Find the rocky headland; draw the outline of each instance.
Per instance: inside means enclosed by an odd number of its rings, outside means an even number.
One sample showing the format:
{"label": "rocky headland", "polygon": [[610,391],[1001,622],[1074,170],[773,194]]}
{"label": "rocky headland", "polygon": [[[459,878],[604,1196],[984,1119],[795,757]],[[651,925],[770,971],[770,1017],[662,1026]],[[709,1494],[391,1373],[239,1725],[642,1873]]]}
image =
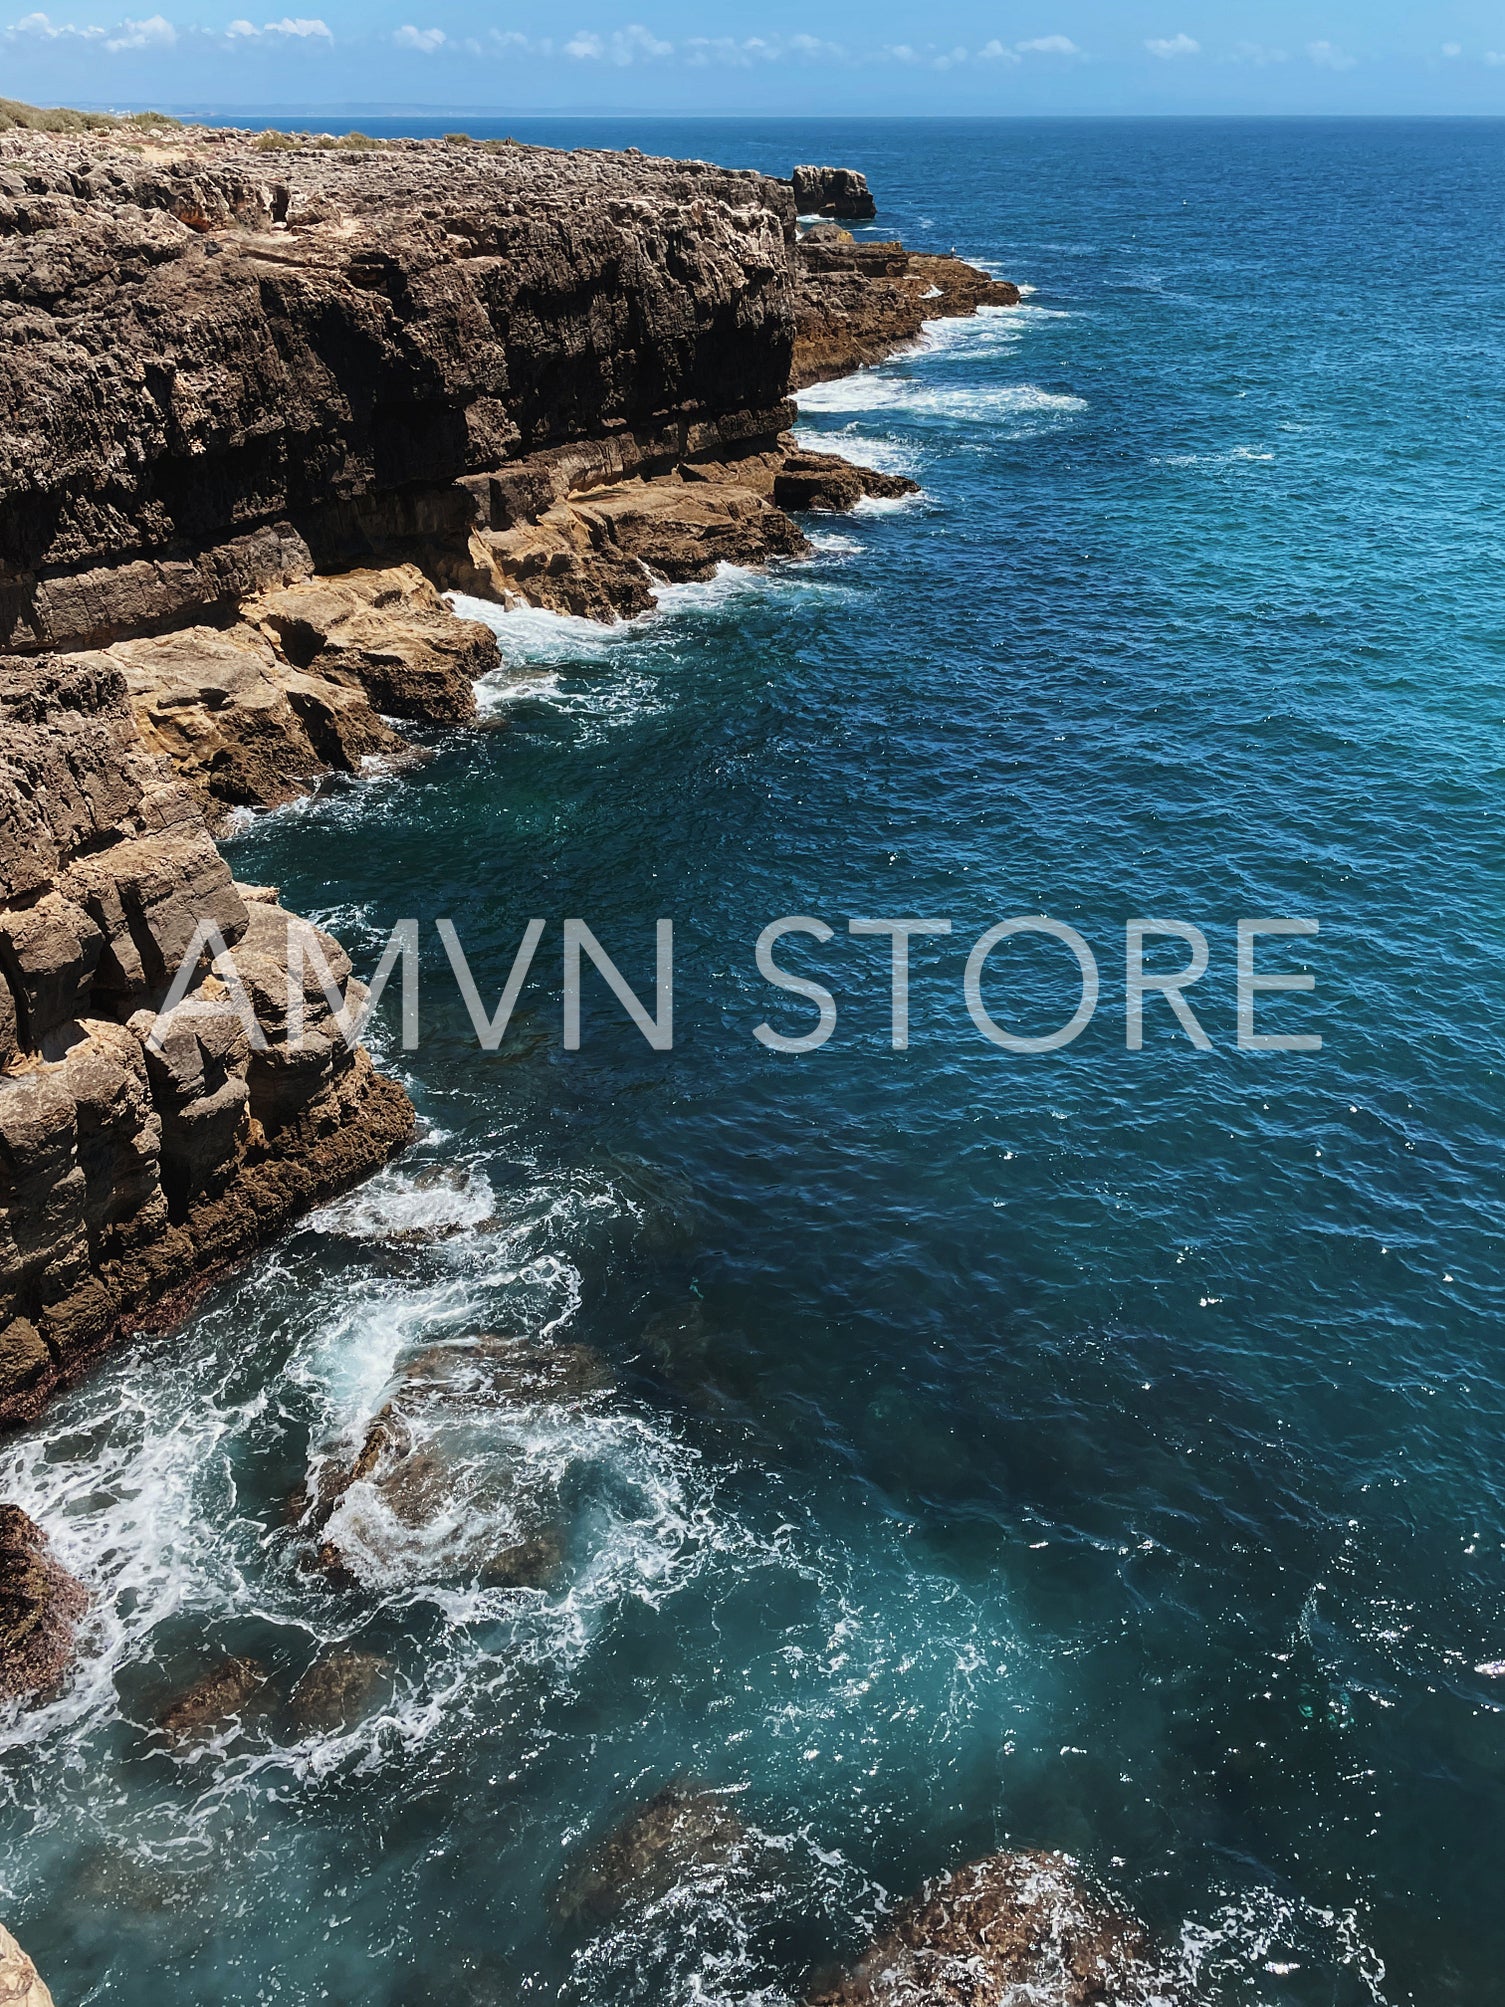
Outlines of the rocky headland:
{"label": "rocky headland", "polygon": [[[307,1040],[288,1041],[286,980],[300,925],[265,888],[237,887],[212,838],[233,811],[282,804],[329,773],[422,756],[403,724],[464,726],[499,652],[491,629],[453,614],[445,589],[609,620],[647,611],[656,585],[805,552],[798,514],[904,492],[913,484],[796,445],[790,389],[875,359],[917,334],[924,319],[1018,296],[962,262],[858,241],[832,223],[798,234],[800,202],[855,217],[873,204],[849,171],[801,169],[794,183],[698,163],[500,143],[320,140],[41,115],[0,132],[0,648],[0,1421],[23,1420],[119,1333],[179,1316],[203,1283],[400,1148],[412,1130],[407,1099],[343,1033],[316,975],[319,956],[334,973],[345,1019],[363,997],[336,942],[315,934],[305,968]],[[212,961],[222,942],[245,982],[263,1038],[254,1041]],[[168,985],[203,923],[213,923],[188,994],[159,1022]]]}
{"label": "rocky headland", "polygon": [[[804,554],[802,515],[907,492],[914,484],[799,447],[790,392],[882,359],[933,318],[1017,303],[1017,290],[962,262],[843,230],[877,213],[860,174],[800,166],[788,182],[693,162],[493,143],[294,139],[4,107],[0,113],[0,1043],[0,1423],[23,1423],[116,1337],[179,1319],[207,1282],[403,1147],[414,1127],[409,1101],[348,1032],[365,996],[337,942],[281,908],[275,888],[237,884],[214,840],[234,811],[280,805],[335,772],[421,757],[433,727],[466,728],[499,650],[491,629],[453,613],[447,591],[611,621],[648,611],[658,585]],[[610,1371],[581,1348],[480,1334],[405,1357],[376,1411],[291,1501],[290,1528],[333,1591],[400,1578],[412,1555],[463,1580],[544,1588],[568,1558],[567,1518],[547,1484],[465,1454],[476,1413],[496,1428],[542,1404],[591,1415],[614,1398]],[[812,1982],[811,2007],[1039,1998],[1075,2004],[1145,1998],[1143,1934],[1092,1894],[1060,1856],[1005,1853],[957,1870],[896,1910],[850,1970]],[[582,1855],[557,1894],[561,1918],[586,1922],[744,1850],[748,1832],[722,1795],[678,1779]],[[43,1698],[65,1673],[88,1598],[23,1512],[0,1506],[0,1702]],[[186,1744],[248,1708],[282,1708],[301,1733],[328,1732],[378,1703],[392,1669],[376,1654],[331,1650],[286,1693],[255,1660],[222,1658],[164,1709],[158,1727],[168,1745]],[[28,1960],[0,1930],[0,1993],[48,2000]],[[165,1009],[175,972],[197,953],[187,990]]]}

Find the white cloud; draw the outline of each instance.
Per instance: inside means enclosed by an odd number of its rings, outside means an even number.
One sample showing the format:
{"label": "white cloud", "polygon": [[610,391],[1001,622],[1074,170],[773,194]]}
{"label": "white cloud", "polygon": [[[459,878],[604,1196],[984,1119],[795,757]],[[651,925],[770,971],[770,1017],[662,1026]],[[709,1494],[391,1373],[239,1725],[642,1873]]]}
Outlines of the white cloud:
{"label": "white cloud", "polygon": [[796,55],[813,60],[828,59],[844,60],[845,52],[840,45],[806,34],[796,34],[788,43],[789,50]]}
{"label": "white cloud", "polygon": [[45,13],[33,12],[4,30],[4,40],[28,39],[48,42],[62,40],[96,41],[103,38],[106,31],[100,27],[79,28],[71,24],[54,24]]}
{"label": "white cloud", "polygon": [[104,45],[107,50],[114,52],[172,47],[177,41],[177,29],[159,13],[140,21],[127,20],[119,25]]}
{"label": "white cloud", "polygon": [[1148,52],[1158,58],[1166,60],[1195,56],[1200,53],[1201,45],[1186,33],[1180,32],[1173,37],[1147,39],[1144,45]]}
{"label": "white cloud", "polygon": [[1014,50],[995,38],[986,43],[978,52],[979,59],[987,61],[1000,61],[1016,65],[1021,60]]}
{"label": "white cloud", "polygon": [[1288,58],[1286,51],[1249,41],[1241,41],[1235,47],[1235,60],[1261,66],[1286,62]]}
{"label": "white cloud", "polygon": [[413,50],[425,54],[431,54],[446,44],[448,38],[443,30],[436,27],[421,29],[411,24],[404,24],[394,31],[391,37],[393,44],[399,48]]}
{"label": "white cloud", "polygon": [[[550,57],[554,52],[554,44],[550,38],[531,39],[526,35],[517,31],[500,31],[492,28],[487,35],[485,46],[493,53]],[[467,40],[466,47],[471,48],[473,43]]]}
{"label": "white cloud", "polygon": [[884,57],[906,65],[930,68],[943,72],[971,61],[969,49],[959,45],[946,49],[938,49],[932,44],[919,49],[909,44],[887,45],[881,52]]}
{"label": "white cloud", "polygon": [[1505,66],[1505,52],[1495,51],[1487,51],[1484,57],[1485,63],[1492,66]]}
{"label": "white cloud", "polygon": [[1034,38],[1018,42],[1015,47],[1020,54],[1052,54],[1070,57],[1082,53],[1077,45],[1066,36],[1057,34]]}
{"label": "white cloud", "polygon": [[1355,66],[1357,60],[1329,41],[1321,40],[1308,43],[1306,52],[1311,61],[1318,66],[1338,71],[1346,70]]}
{"label": "white cloud", "polygon": [[619,66],[627,66],[640,59],[660,59],[674,55],[674,44],[657,37],[641,24],[634,23],[605,37],[592,31],[578,31],[564,46],[564,55],[578,60],[609,61]]}
{"label": "white cloud", "polygon": [[1462,45],[1456,42],[1449,42],[1442,45],[1441,54],[1446,58],[1459,58],[1463,53]]}
{"label": "white cloud", "polygon": [[284,17],[281,21],[265,23],[259,28],[249,20],[239,19],[231,22],[225,32],[226,39],[232,42],[259,40],[265,37],[292,40],[334,42],[331,31],[321,19]]}
{"label": "white cloud", "polygon": [[776,46],[760,36],[739,40],[734,37],[708,37],[699,36],[689,38],[684,45],[686,62],[699,68],[714,65],[747,68],[760,61],[775,60],[778,53]]}

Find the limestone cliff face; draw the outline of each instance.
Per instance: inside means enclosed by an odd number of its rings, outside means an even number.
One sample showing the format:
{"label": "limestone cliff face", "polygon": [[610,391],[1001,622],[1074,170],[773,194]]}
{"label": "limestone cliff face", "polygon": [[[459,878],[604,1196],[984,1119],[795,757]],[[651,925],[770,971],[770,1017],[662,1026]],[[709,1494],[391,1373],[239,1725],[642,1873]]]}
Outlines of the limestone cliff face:
{"label": "limestone cliff face", "polygon": [[[841,508],[914,485],[795,445],[789,387],[857,366],[916,334],[924,317],[1018,297],[960,262],[856,243],[832,225],[797,239],[795,188],[753,173],[623,154],[409,141],[323,146],[273,136],[115,127],[97,131],[0,130],[0,866],[0,1422],[25,1418],[117,1332],[178,1313],[202,1281],[402,1145],[413,1111],[342,1030],[306,956],[306,1041],[289,1036],[288,964],[309,936],[348,1006],[361,995],[339,946],[233,880],[211,837],[228,810],[284,802],[332,769],[413,756],[402,720],[466,724],[475,681],[499,660],[491,630],[453,615],[444,587],[611,620],[647,610],[656,584],[805,552],[793,511]],[[255,1012],[254,1038],[205,946],[188,996],[159,1018],[175,970],[205,922],[230,952]],[[869,200],[858,176],[820,181],[831,202]]]}
{"label": "limestone cliff face", "polygon": [[[303,956],[306,1036],[289,1037],[287,969],[290,954],[312,935],[348,1012],[363,997],[337,944],[233,881],[192,798],[141,740],[118,667],[44,659],[6,663],[0,682],[0,1245],[0,1421],[26,1418],[119,1331],[190,1297],[200,1279],[252,1250],[311,1205],[373,1169],[408,1138],[413,1116],[406,1098],[335,1025],[312,952]],[[256,1045],[231,993],[211,968],[216,942],[207,934],[195,955],[195,935],[211,925],[229,950],[261,1033]],[[187,958],[195,981],[178,1004],[159,1016],[176,970]]]}
{"label": "limestone cliff face", "polygon": [[165,146],[107,135],[0,134],[0,311],[7,335],[0,372],[0,643],[25,650],[113,641],[373,553],[463,554],[473,533],[510,526],[516,493],[494,499],[488,474],[573,442],[645,434],[656,457],[740,450],[781,430],[791,354],[791,190],[756,175],[638,156],[396,142],[366,151],[258,150],[246,136],[197,133]]}

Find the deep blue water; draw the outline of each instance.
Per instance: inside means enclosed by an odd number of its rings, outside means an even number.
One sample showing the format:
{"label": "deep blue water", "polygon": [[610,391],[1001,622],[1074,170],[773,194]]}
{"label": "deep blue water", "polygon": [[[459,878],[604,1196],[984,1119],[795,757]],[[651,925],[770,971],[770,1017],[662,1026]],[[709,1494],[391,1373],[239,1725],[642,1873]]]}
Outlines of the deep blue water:
{"label": "deep blue water", "polygon": [[[379,1041],[428,1125],[412,1157],[254,1265],[183,1332],[119,1358],[0,1456],[0,1491],[30,1505],[101,1593],[85,1670],[65,1701],[7,1732],[6,1913],[66,2003],[796,2001],[809,1967],[853,1948],[882,1896],[999,1844],[1060,1846],[1124,1894],[1204,2002],[1475,2004],[1505,1999],[1505,1533],[1500,1044],[1505,267],[1505,123],[730,123],[509,121],[521,138],[627,144],[771,169],[834,158],[870,174],[883,234],[975,257],[1031,288],[1022,309],[940,327],[924,349],[804,399],[807,435],[921,480],[918,503],[817,523],[809,562],[668,593],[655,617],[615,631],[509,615],[483,729],[438,735],[422,772],[333,789],[237,839],[234,867],[332,924],[365,970],[395,919],[425,924],[424,1042],[404,1055],[386,1006]],[[402,1347],[473,1330],[549,1331],[607,1354],[623,1389],[599,1414],[505,1425],[481,1450],[543,1472],[571,1523],[565,1577],[546,1594],[478,1588],[417,1543],[381,1587],[333,1594],[301,1570],[281,1501],[333,1442],[361,1433]],[[587,1933],[562,1927],[548,1900],[569,1852],[677,1774],[728,1787],[767,1845],[743,1873],[695,1878]],[[275,1716],[180,1762],[150,1732],[160,1702],[218,1650],[253,1650],[287,1688],[323,1640],[352,1640],[395,1661],[393,1704],[348,1736],[300,1738]],[[962,1006],[962,966],[986,926],[1042,913],[1080,929],[1102,965],[1098,1014],[1065,1051],[1024,1057],[986,1044]],[[596,985],[578,1054],[560,1044],[559,923],[583,915],[646,995],[656,918],[676,921],[676,1045],[653,1053]],[[1200,1054],[1152,999],[1142,1052],[1124,1049],[1124,922],[1144,916],[1201,926],[1212,962],[1189,997],[1213,1044]],[[1260,1000],[1259,1029],[1321,1033],[1320,1053],[1236,1049],[1234,928],[1265,915],[1316,919],[1318,938],[1266,944],[1261,962],[1316,974],[1313,994]],[[447,915],[493,999],[530,915],[550,924],[507,1043],[480,1055],[432,933]],[[837,995],[836,1033],[803,1057],[765,1051],[752,1027],[809,1028],[815,1010],[757,977],[758,929],[783,914],[821,916],[836,932],[780,951]],[[1076,1003],[1075,967],[1059,944],[1014,941],[990,963],[989,1006],[1018,1030],[1048,1030]],[[887,949],[845,929],[869,914],[950,917],[953,935],[915,943],[911,1048],[889,1049]]]}

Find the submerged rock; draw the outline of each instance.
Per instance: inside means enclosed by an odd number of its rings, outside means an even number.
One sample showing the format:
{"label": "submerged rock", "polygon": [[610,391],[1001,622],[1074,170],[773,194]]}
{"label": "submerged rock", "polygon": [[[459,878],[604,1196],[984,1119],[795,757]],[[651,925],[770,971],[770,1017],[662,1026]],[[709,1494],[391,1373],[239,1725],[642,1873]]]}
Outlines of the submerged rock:
{"label": "submerged rock", "polygon": [[290,1698],[290,1712],[295,1725],[304,1732],[336,1733],[348,1729],[372,1711],[390,1691],[393,1662],[377,1654],[332,1649],[318,1656],[299,1680]]}
{"label": "submerged rock", "polygon": [[164,1711],[160,1724],[169,1741],[180,1745],[211,1733],[237,1717],[267,1683],[266,1668],[250,1658],[227,1657],[209,1670]]}
{"label": "submerged rock", "polygon": [[392,1582],[425,1579],[470,1582],[481,1587],[542,1587],[556,1577],[566,1557],[565,1529],[555,1480],[505,1420],[542,1416],[558,1427],[612,1383],[604,1362],[586,1347],[544,1345],[485,1333],[466,1340],[428,1347],[405,1360],[351,1463],[320,1473],[306,1519],[320,1536],[316,1563],[338,1581]]}
{"label": "submerged rock", "polygon": [[1148,1957],[1148,1939],[1136,1921],[1116,1912],[1087,1888],[1067,1855],[1041,1852],[1001,1852],[952,1871],[895,1911],[855,1966],[809,1994],[805,2007],[1128,2007],[1167,2007],[1168,1996]]}
{"label": "submerged rock", "polygon": [[57,1685],[73,1657],[75,1628],[88,1603],[87,1591],[50,1554],[44,1534],[24,1512],[12,1505],[0,1505],[0,1701],[43,1695]]}
{"label": "submerged rock", "polygon": [[53,2007],[52,1995],[41,1980],[33,1963],[6,1929],[0,1925],[0,2002],[6,2007]]}
{"label": "submerged rock", "polygon": [[566,1922],[600,1923],[631,1902],[652,1901],[689,1875],[724,1869],[747,1840],[747,1829],[722,1794],[681,1780],[670,1783],[587,1850],[569,1868],[556,1890],[555,1909]]}

